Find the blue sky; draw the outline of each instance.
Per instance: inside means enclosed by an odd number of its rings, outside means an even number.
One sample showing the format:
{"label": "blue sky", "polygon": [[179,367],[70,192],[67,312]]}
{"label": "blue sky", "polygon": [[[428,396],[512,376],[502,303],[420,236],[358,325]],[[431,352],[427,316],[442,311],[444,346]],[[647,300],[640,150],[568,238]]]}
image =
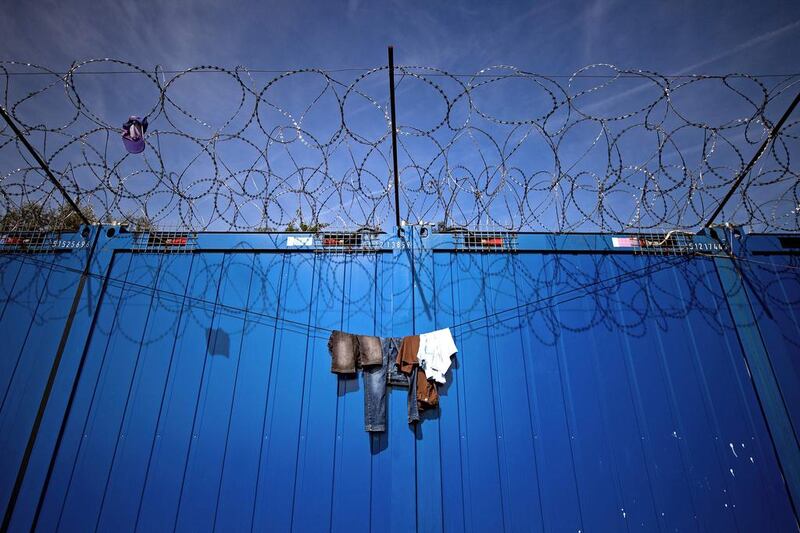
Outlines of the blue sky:
{"label": "blue sky", "polygon": [[[180,0],[168,2],[8,2],[0,24],[0,59],[30,62],[63,71],[75,60],[106,57],[129,61],[152,73],[154,66],[178,70],[201,65],[283,70],[300,68],[359,69],[385,65],[387,43],[396,45],[396,64],[428,66],[466,75],[494,65],[510,65],[545,75],[568,75],[589,64],[604,63],[671,74],[800,73],[800,2],[613,1],[553,2],[205,2]],[[319,146],[336,136],[336,100],[329,91],[304,115],[304,110],[326,85],[312,75],[295,76],[274,86],[269,94],[280,108],[264,110],[262,130],[248,129],[245,139],[270,147],[270,155],[259,154],[238,141],[224,145],[193,144],[168,133],[177,129],[208,139],[211,132],[232,133],[249,114],[236,115],[240,89],[225,76],[193,74],[173,83],[169,95],[198,121],[178,113],[153,115],[149,141],[170,157],[153,160],[153,149],[140,158],[126,158],[117,143],[103,161],[87,162],[76,145],[56,153],[59,136],[33,131],[29,135],[49,158],[52,167],[86,191],[98,168],[112,162],[123,174],[101,177],[125,195],[143,195],[165,176],[189,194],[204,193],[191,207],[201,213],[226,194],[212,198],[210,184],[231,183],[230,174],[246,180],[238,189],[270,188],[270,178],[300,183],[314,192],[305,196],[286,192],[270,208],[272,215],[258,223],[257,205],[237,207],[249,219],[234,221],[244,227],[284,227],[297,209],[345,227],[365,221],[380,225],[392,218],[385,117],[387,94],[384,70],[358,83],[361,94],[345,105],[348,127],[379,147],[375,152],[352,138],[332,150]],[[604,179],[607,146],[586,155],[581,148],[601,137],[593,122],[581,123],[558,137],[557,159],[580,192],[568,198],[577,226],[565,228],[557,223],[560,200],[552,199],[572,193],[552,188],[553,149],[542,132],[481,123],[478,115],[470,122],[477,130],[446,131],[419,138],[413,132],[435,126],[444,118],[442,99],[425,82],[405,77],[398,86],[398,121],[403,134],[400,155],[407,218],[412,221],[441,219],[443,206],[412,190],[435,187],[444,175],[491,191],[500,181],[505,191],[492,206],[478,209],[469,186],[448,196],[455,206],[470,205],[455,223],[509,224],[519,209],[518,189],[524,182],[538,187],[522,208],[537,215],[527,223],[528,229],[598,229],[597,224],[580,225],[580,212],[593,212],[598,180]],[[109,132],[86,139],[91,147],[103,146],[126,116],[152,107],[155,92],[145,77],[104,76],[76,78],[83,103],[95,115],[82,117],[68,133],[76,136],[99,125]],[[702,215],[722,190],[714,180],[730,179],[754,151],[759,135],[748,136],[743,126],[714,139],[712,165],[695,158],[703,141],[701,128],[676,135],[684,160],[669,162],[686,166],[713,192],[693,199]],[[474,104],[494,116],[514,121],[547,113],[547,91],[513,80],[474,91]],[[717,84],[691,84],[673,97],[674,111],[714,124],[747,117],[740,98]],[[652,98],[646,87],[622,80],[613,86],[584,95],[581,105],[603,117],[638,109]],[[30,126],[45,122],[50,128],[69,117],[74,107],[60,90],[50,90],[33,104],[19,106],[16,116]],[[607,227],[656,224],[639,219],[639,204],[653,201],[636,188],[646,181],[643,174],[609,196],[613,213]],[[647,130],[634,128],[623,142],[626,180],[653,162],[655,140]],[[185,209],[165,196],[151,195],[147,201],[148,216],[175,223]],[[0,172],[7,190],[20,157],[8,144],[0,152]],[[10,77],[9,106],[46,79]],[[95,195],[91,200],[118,217],[143,209],[142,205],[128,205]],[[380,204],[360,206],[355,194],[342,192],[341,184],[384,197]],[[783,186],[749,193],[762,198],[793,195],[796,183]],[[338,180],[336,187],[314,189],[314,180],[320,180],[320,165]],[[691,227],[703,217],[674,214],[675,206],[661,214]],[[777,99],[767,115],[774,121],[796,88]],[[460,87],[432,76],[452,100]],[[276,74],[255,75],[251,86],[258,91]],[[742,94],[758,98],[759,86],[741,81]],[[446,164],[437,156],[436,145],[452,143]],[[346,85],[363,71],[356,70],[334,74]],[[630,122],[615,121],[616,132],[645,120],[643,113]],[[210,217],[190,215],[191,225],[204,226]],[[288,134],[297,116],[303,116],[303,130]],[[265,142],[269,130],[289,143]],[[579,80],[570,86],[572,93],[590,87]],[[793,208],[792,199],[781,204],[782,216]],[[255,100],[246,95],[245,111],[251,113]],[[248,173],[248,168],[265,172],[264,180]],[[377,207],[383,214],[370,218],[369,209]],[[684,191],[670,200],[679,206]],[[514,154],[506,160],[491,151]],[[231,223],[223,216],[214,228]],[[536,211],[544,200],[554,205]],[[604,67],[591,72],[605,74],[612,72]],[[651,180],[669,183],[666,175]]]}
{"label": "blue sky", "polygon": [[44,1],[26,2],[9,0],[0,23],[3,57],[58,66],[79,58],[111,57],[125,59],[144,66],[161,65],[177,69],[201,64],[242,65],[283,69],[307,66],[332,68],[373,66],[385,62],[387,43],[397,46],[397,63],[427,65],[470,72],[492,64],[510,64],[536,72],[568,74],[589,63],[605,62],[624,67],[647,68],[667,73],[794,72],[800,69],[800,3],[777,0],[741,2],[654,1],[448,2],[367,2],[358,0],[317,2],[197,1],[178,0],[167,2]]}

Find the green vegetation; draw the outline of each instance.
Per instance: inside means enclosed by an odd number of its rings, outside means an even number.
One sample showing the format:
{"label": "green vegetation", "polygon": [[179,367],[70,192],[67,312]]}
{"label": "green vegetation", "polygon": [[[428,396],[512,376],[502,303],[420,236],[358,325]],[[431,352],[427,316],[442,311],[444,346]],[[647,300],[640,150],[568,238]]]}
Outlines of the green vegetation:
{"label": "green vegetation", "polygon": [[308,224],[302,221],[300,221],[298,226],[295,226],[294,222],[290,222],[284,231],[288,232],[318,233],[330,224],[326,223],[322,223]]}
{"label": "green vegetation", "polygon": [[[82,223],[80,216],[67,204],[56,207],[47,207],[32,202],[28,202],[10,209],[0,217],[0,228],[6,231],[55,231],[59,230],[74,231],[78,229]],[[91,223],[97,223],[98,219],[92,207],[88,204],[84,205],[79,204],[79,208]]]}
{"label": "green vegetation", "polygon": [[[82,223],[80,216],[67,204],[56,207],[49,207],[30,202],[12,208],[0,217],[0,228],[4,231],[76,231]],[[136,216],[126,216],[122,223],[130,225],[134,231],[155,231],[157,228],[154,222],[148,217],[144,215]],[[90,204],[79,204],[79,208],[92,224],[101,223]],[[103,218],[102,223],[111,224],[120,223],[107,216]]]}
{"label": "green vegetation", "polygon": [[296,219],[300,221],[295,226],[295,221],[293,220],[288,224],[285,230],[287,232],[320,233],[325,227],[329,226],[329,223],[316,222],[312,224],[305,222],[302,217],[302,214],[298,208],[296,215]]}

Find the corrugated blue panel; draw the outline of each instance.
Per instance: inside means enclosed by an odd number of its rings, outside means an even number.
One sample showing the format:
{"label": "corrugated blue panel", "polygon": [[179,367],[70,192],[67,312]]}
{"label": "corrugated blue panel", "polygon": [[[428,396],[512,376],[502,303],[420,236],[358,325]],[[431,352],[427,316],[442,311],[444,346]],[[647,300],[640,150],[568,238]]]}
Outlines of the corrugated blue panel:
{"label": "corrugated blue panel", "polygon": [[253,260],[247,295],[240,295],[241,299],[246,301],[248,311],[238,328],[238,343],[231,343],[231,351],[238,359],[238,364],[235,387],[228,400],[230,404],[229,426],[226,430],[227,437],[222,464],[223,471],[214,513],[215,524],[220,524],[231,530],[246,530],[251,527],[261,472],[260,468],[265,443],[264,429],[267,398],[274,385],[273,377],[276,331],[276,324],[273,318],[277,314],[282,297],[281,274],[284,264],[284,256],[275,255],[242,256]]}
{"label": "corrugated blue panel", "polygon": [[[417,524],[416,501],[416,443],[415,432],[407,423],[407,389],[393,388],[389,391],[388,408],[388,434],[372,438],[378,441],[373,449],[374,459],[372,502],[372,521],[375,529],[385,528],[390,531],[413,531]],[[380,276],[382,320],[379,324],[385,335],[399,337],[413,333],[414,310],[413,293],[409,290],[412,274],[407,249],[391,254],[384,254],[378,258]],[[395,238],[387,242],[400,245],[399,240]]]}
{"label": "corrugated blue panel", "polygon": [[[136,528],[145,531],[174,528],[183,512],[184,521],[191,514],[182,503],[183,492],[193,493],[195,480],[202,470],[196,462],[198,451],[211,443],[215,436],[202,433],[203,412],[200,408],[207,393],[207,385],[211,379],[217,356],[208,354],[210,330],[215,319],[223,281],[224,255],[215,253],[194,256],[190,267],[186,269],[186,297],[181,309],[177,340],[171,352],[171,368],[163,389],[163,399],[160,407],[156,432],[136,519]],[[220,464],[209,465],[211,471],[219,468]]]}
{"label": "corrugated blue panel", "polygon": [[0,464],[0,500],[6,504],[9,500],[34,422],[75,292],[75,273],[83,268],[85,256],[71,253],[33,254],[25,258],[9,256],[1,263],[4,299],[0,321],[0,338],[2,342],[0,361],[0,454],[3,458]]}
{"label": "corrugated blue panel", "polygon": [[[291,499],[287,519],[298,530],[329,529],[331,522],[333,494],[333,481],[337,446],[341,442],[337,437],[337,418],[339,398],[336,379],[330,379],[330,359],[327,355],[327,337],[324,330],[308,329],[308,345],[303,347],[303,352],[296,357],[306,363],[306,378],[295,396],[301,411],[299,422],[299,440],[295,457],[296,474],[287,495]],[[315,296],[309,303],[314,325],[321,328],[340,328],[342,320],[342,300],[345,269],[343,263],[328,256],[312,258],[305,254],[304,261],[316,261]],[[291,278],[280,276],[280,280],[285,282],[285,294],[290,294],[297,270],[291,270]],[[275,383],[275,390],[281,386]]]}
{"label": "corrugated blue panel", "polygon": [[[39,507],[38,530],[315,531],[444,531],[795,530],[795,516],[715,263],[711,259],[610,254],[598,236],[576,236],[557,243],[571,252],[547,253],[554,241],[520,239],[520,253],[469,253],[453,250],[448,237],[433,242],[413,234],[405,243],[392,236],[381,253],[339,254],[292,250],[257,236],[201,236],[195,254],[129,253],[125,239],[102,239],[108,275],[95,275],[81,350],[72,349],[48,414],[69,407],[61,439],[59,419],[45,423],[41,440],[58,449],[48,477],[46,445],[32,463],[30,488],[22,493],[13,527],[27,530]],[[0,257],[4,300],[0,325],[5,343],[2,362],[3,498],[8,497],[65,318],[83,255]],[[417,427],[407,425],[407,390],[390,390],[387,433],[365,434],[363,376],[338,377],[330,372],[327,338],[331,328],[366,334],[401,336],[451,326],[459,351],[440,395],[441,409],[426,413]],[[790,310],[772,325],[758,318],[790,411],[798,409],[790,347],[797,324],[795,283],[782,275],[776,283],[762,278]],[[79,371],[71,403],[69,378]]]}
{"label": "corrugated blue panel", "polygon": [[96,527],[115,446],[119,435],[118,429],[123,417],[125,380],[136,361],[149,303],[149,296],[132,283],[148,284],[154,282],[156,273],[143,263],[132,264],[130,255],[125,255],[115,265],[110,274],[123,282],[110,284],[103,301],[88,349],[87,362],[68,421],[64,438],[40,520],[40,527],[46,530],[69,526],[79,529],[92,529]]}
{"label": "corrugated blue panel", "polygon": [[758,322],[760,331],[771,357],[791,419],[795,435],[800,427],[800,336],[800,254],[788,255],[757,256],[739,263],[749,282],[747,286],[753,310]]}
{"label": "corrugated blue panel", "polygon": [[[102,530],[123,530],[137,522],[140,503],[150,468],[153,450],[159,436],[157,430],[160,418],[163,413],[166,386],[174,359],[172,355],[185,302],[184,298],[192,256],[171,256],[142,258],[144,264],[156,271],[155,286],[160,292],[153,293],[137,352],[129,354],[134,364],[127,366],[124,378],[119,380],[119,402],[124,396],[124,406],[119,416],[119,423],[112,428],[115,444],[105,477],[99,480],[105,482],[104,495],[100,502],[97,519],[98,528]],[[114,354],[115,359],[125,357],[121,350]]]}

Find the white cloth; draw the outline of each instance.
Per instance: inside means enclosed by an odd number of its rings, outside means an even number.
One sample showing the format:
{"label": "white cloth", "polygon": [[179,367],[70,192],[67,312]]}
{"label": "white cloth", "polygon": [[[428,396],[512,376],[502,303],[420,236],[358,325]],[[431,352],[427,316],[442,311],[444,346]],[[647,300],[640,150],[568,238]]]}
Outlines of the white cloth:
{"label": "white cloth", "polygon": [[454,342],[449,328],[445,328],[428,333],[420,334],[420,342],[418,354],[419,365],[424,371],[427,378],[432,379],[441,384],[446,382],[445,375],[451,364],[451,356],[457,352],[457,348]]}

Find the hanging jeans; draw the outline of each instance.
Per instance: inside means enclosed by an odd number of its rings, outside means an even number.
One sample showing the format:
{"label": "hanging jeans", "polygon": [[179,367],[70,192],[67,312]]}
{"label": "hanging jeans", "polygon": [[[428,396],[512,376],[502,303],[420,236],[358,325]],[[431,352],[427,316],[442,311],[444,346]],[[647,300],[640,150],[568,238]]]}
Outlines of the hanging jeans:
{"label": "hanging jeans", "polygon": [[382,357],[382,364],[363,368],[365,411],[365,430],[368,432],[381,432],[385,431],[386,421],[386,404],[387,372],[388,368],[387,361],[387,354],[383,350]]}
{"label": "hanging jeans", "polygon": [[399,372],[395,363],[401,342],[400,338],[382,338],[382,365],[363,367],[365,407],[365,430],[369,432],[381,432],[386,430],[387,385],[409,387],[408,404],[408,419],[409,423],[419,420],[418,404],[416,399],[417,393],[416,379],[412,379],[407,375]]}

